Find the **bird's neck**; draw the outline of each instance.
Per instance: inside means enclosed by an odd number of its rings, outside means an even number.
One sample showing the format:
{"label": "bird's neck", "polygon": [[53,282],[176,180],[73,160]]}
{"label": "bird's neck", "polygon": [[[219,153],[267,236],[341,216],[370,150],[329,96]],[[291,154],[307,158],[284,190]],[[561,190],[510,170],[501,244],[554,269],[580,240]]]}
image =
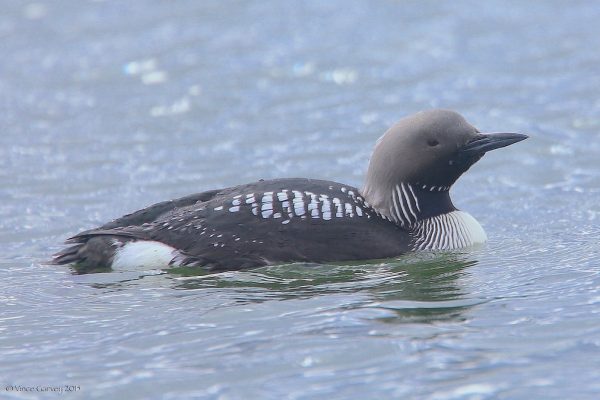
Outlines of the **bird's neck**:
{"label": "bird's neck", "polygon": [[456,249],[485,242],[487,237],[482,227],[470,214],[456,209],[451,201],[448,187],[400,182],[387,189],[386,193],[375,195],[364,188],[362,194],[372,207],[387,218],[409,232],[413,238],[414,250],[421,250]]}
{"label": "bird's neck", "polygon": [[450,198],[449,191],[449,187],[427,185],[418,183],[413,184],[404,182],[399,182],[386,188],[378,187],[376,192],[366,184],[362,194],[370,205],[380,213],[403,228],[409,229],[416,225],[421,221],[456,210]]}

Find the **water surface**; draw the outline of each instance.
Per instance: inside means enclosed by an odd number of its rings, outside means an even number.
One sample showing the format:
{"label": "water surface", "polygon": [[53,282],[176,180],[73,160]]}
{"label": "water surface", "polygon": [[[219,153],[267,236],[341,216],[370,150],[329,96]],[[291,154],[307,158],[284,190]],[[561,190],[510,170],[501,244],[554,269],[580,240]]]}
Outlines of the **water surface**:
{"label": "water surface", "polygon": [[[187,1],[57,1],[31,2],[3,1],[0,17],[0,236],[0,378],[2,398],[324,399],[595,399],[600,391],[600,161],[600,10],[595,2],[509,2],[361,1],[297,2]],[[515,131],[530,134],[529,140],[488,155],[459,181],[452,192],[455,205],[477,217],[491,238],[486,246],[457,252],[418,254],[384,262],[329,266],[296,264],[206,276],[183,268],[171,271],[126,271],[75,276],[68,268],[43,265],[66,237],[152,203],[208,189],[275,177],[315,177],[360,186],[373,143],[387,127],[404,115],[430,107],[454,108],[482,131]],[[8,385],[24,387],[77,385],[81,389],[67,394],[6,391]]]}

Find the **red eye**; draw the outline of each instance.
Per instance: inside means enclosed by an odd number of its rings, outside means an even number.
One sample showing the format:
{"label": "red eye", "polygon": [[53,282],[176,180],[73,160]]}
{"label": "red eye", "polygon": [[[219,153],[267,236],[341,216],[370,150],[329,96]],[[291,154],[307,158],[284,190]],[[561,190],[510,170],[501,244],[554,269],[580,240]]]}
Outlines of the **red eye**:
{"label": "red eye", "polygon": [[438,140],[434,139],[429,139],[427,142],[428,145],[432,147],[434,147],[438,145],[439,144]]}

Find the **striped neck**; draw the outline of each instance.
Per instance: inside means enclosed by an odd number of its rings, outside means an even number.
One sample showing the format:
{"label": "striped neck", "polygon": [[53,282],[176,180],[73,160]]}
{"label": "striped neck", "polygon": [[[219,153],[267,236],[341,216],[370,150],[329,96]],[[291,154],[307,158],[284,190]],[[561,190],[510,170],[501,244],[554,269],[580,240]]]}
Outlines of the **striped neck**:
{"label": "striped neck", "polygon": [[400,182],[391,188],[388,193],[379,203],[373,206],[377,212],[410,233],[413,239],[413,250],[430,250],[455,249],[469,246],[487,241],[487,237],[482,227],[470,214],[456,209],[452,203],[449,194],[450,187]]}
{"label": "striped neck", "polygon": [[388,195],[381,204],[375,206],[379,211],[404,229],[411,229],[420,221],[456,210],[451,201],[449,194],[449,187],[433,186],[400,182],[393,187]]}
{"label": "striped neck", "polygon": [[418,222],[413,227],[411,233],[413,237],[413,246],[414,250],[443,250],[456,249],[483,243],[487,241],[487,236],[479,223],[469,214],[462,211],[457,210],[442,214]]}

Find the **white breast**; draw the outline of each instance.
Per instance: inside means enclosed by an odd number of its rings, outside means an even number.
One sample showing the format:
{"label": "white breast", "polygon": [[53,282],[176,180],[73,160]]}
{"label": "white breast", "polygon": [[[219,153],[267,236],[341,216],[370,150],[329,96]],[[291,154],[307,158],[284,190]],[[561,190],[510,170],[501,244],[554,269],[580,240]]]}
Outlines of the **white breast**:
{"label": "white breast", "polygon": [[419,250],[456,249],[483,243],[487,241],[487,235],[479,223],[469,214],[459,210],[440,215],[420,221],[414,226],[412,234],[415,240],[414,249]]}

